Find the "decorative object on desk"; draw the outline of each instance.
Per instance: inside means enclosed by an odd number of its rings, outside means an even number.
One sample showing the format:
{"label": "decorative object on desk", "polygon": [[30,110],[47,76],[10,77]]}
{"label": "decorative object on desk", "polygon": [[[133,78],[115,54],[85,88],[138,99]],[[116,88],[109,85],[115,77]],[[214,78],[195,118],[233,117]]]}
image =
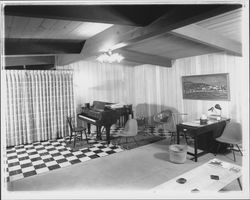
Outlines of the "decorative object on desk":
{"label": "decorative object on desk", "polygon": [[241,171],[240,169],[235,167],[231,167],[230,169],[229,167],[229,171],[233,171],[233,172],[237,173]]}
{"label": "decorative object on desk", "polygon": [[176,180],[176,182],[182,184],[186,183],[187,180],[184,178],[180,178]]}
{"label": "decorative object on desk", "polygon": [[186,76],[182,76],[182,81],[183,97],[184,99],[215,100],[230,100],[229,79],[229,74],[227,73],[222,73],[220,74],[212,74],[200,75]]}
{"label": "decorative object on desk", "polygon": [[216,159],[212,160],[209,164],[211,164],[217,166],[222,166],[222,162]]}
{"label": "decorative object on desk", "polygon": [[109,49],[108,51],[103,53],[99,56],[97,58],[98,61],[102,63],[111,63],[116,62],[120,63],[124,58],[121,54],[117,53],[112,53],[111,49],[110,51]]}
{"label": "decorative object on desk", "polygon": [[219,176],[215,175],[210,175],[210,178],[215,180],[219,180]]}
{"label": "decorative object on desk", "polygon": [[206,125],[208,121],[207,116],[203,114],[202,115],[200,119],[200,125]]}

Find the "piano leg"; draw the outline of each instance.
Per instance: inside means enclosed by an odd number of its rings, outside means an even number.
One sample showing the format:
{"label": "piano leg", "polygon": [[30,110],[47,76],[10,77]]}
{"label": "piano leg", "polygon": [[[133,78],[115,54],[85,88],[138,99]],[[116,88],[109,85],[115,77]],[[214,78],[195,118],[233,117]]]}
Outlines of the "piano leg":
{"label": "piano leg", "polygon": [[112,126],[105,126],[106,132],[106,137],[107,145],[111,144],[110,143],[110,127]]}
{"label": "piano leg", "polygon": [[96,126],[97,132],[96,139],[99,140],[97,139],[102,140],[101,133],[101,126]]}

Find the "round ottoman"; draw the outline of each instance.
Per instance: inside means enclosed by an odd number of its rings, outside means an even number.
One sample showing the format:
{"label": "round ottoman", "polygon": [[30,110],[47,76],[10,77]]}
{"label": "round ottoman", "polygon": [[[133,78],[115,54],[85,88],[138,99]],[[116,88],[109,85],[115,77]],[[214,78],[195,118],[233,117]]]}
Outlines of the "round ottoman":
{"label": "round ottoman", "polygon": [[186,161],[187,151],[187,145],[182,145],[176,144],[174,145],[170,145],[169,148],[169,157],[171,162],[176,163],[184,163]]}

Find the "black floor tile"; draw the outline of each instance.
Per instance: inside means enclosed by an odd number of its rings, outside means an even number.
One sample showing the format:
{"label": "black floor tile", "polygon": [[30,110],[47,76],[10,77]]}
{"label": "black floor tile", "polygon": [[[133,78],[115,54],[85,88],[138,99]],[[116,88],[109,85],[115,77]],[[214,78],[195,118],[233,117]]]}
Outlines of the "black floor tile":
{"label": "black floor tile", "polygon": [[20,165],[20,163],[18,162],[12,162],[14,163],[9,163],[8,166],[9,167]]}
{"label": "black floor tile", "polygon": [[23,176],[26,177],[32,176],[37,174],[35,170],[32,171],[23,173]]}
{"label": "black floor tile", "polygon": [[34,165],[34,168],[37,169],[43,168],[47,167],[44,163],[42,164]]}
{"label": "black floor tile", "polygon": [[24,168],[32,166],[32,165],[31,161],[30,163],[23,164],[22,163],[21,168]]}
{"label": "black floor tile", "polygon": [[69,161],[71,164],[74,164],[82,162],[78,159]]}
{"label": "black floor tile", "polygon": [[22,170],[20,169],[17,170],[11,171],[9,173],[10,177],[11,176],[22,173]]}
{"label": "black floor tile", "polygon": [[43,159],[43,160],[45,163],[49,162],[54,161],[54,158],[45,158],[47,159]]}
{"label": "black floor tile", "polygon": [[48,167],[50,171],[51,170],[54,170],[62,167],[59,166],[61,165],[53,165]]}

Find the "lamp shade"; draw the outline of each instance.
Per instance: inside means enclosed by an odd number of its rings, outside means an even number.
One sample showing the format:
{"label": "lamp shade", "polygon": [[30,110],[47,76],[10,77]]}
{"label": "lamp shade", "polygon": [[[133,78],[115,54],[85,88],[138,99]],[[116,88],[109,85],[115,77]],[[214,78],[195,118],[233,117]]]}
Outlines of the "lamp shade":
{"label": "lamp shade", "polygon": [[222,110],[221,106],[218,104],[216,104],[215,107],[216,109],[221,110]]}

